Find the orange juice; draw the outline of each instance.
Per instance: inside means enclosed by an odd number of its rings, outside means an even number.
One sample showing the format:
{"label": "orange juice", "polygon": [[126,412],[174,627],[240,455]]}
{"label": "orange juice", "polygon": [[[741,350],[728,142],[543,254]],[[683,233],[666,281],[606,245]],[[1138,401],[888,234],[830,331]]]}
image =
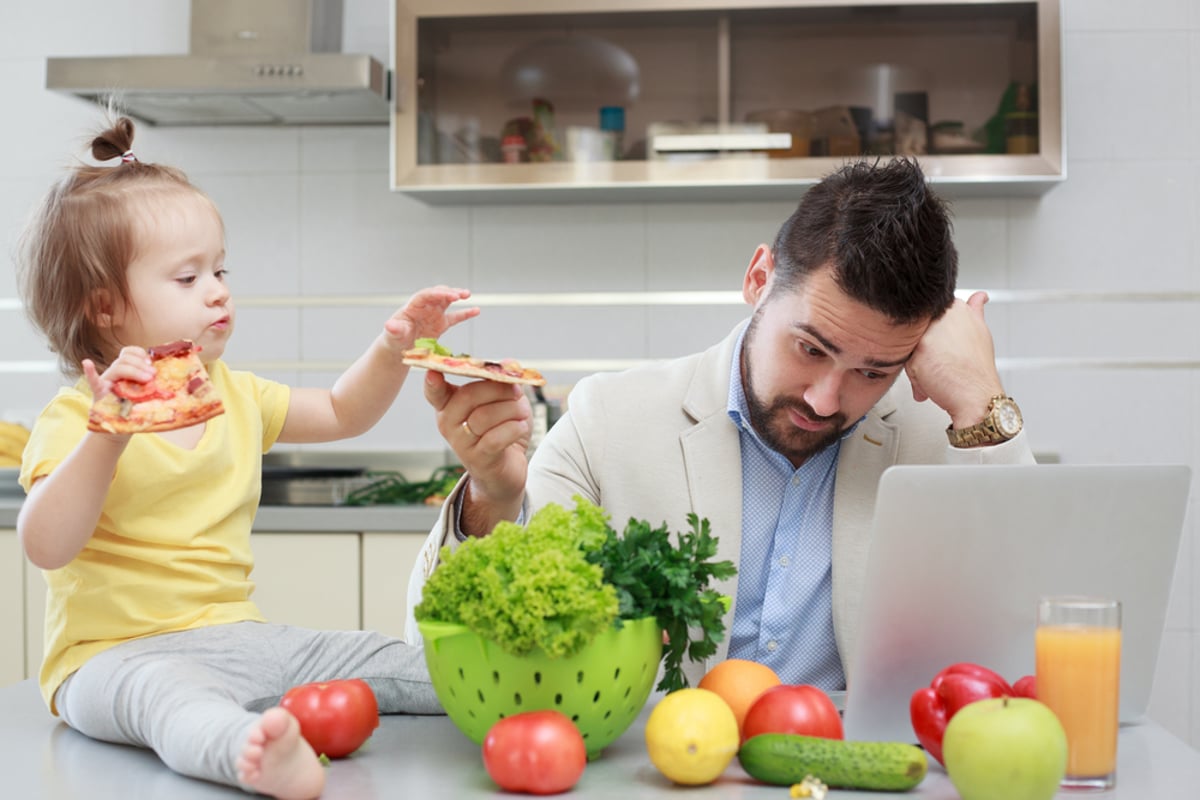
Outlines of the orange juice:
{"label": "orange juice", "polygon": [[1069,779],[1109,776],[1115,772],[1116,764],[1121,633],[1119,628],[1076,625],[1040,625],[1036,631],[1036,691],[1038,699],[1055,712],[1066,731],[1069,751],[1066,774]]}

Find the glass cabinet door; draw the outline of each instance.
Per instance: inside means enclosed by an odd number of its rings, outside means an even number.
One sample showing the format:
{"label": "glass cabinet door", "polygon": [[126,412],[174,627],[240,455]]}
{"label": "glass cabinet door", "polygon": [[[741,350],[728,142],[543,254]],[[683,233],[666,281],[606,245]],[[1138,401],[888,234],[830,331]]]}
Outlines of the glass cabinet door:
{"label": "glass cabinet door", "polygon": [[[432,201],[658,198],[794,197],[797,185],[811,184],[848,158],[908,156],[920,158],[932,180],[974,191],[1041,191],[1063,177],[1058,2],[986,2],[866,3],[758,2],[749,7],[699,2],[456,2],[444,0],[414,12],[397,5],[395,148],[395,189]],[[509,6],[508,13],[477,13]]]}

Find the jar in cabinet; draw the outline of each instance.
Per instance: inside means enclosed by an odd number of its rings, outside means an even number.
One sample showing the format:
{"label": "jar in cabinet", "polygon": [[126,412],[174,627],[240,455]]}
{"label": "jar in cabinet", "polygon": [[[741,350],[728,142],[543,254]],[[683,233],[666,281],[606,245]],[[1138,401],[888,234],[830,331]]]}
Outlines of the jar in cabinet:
{"label": "jar in cabinet", "polygon": [[501,148],[504,163],[513,164],[521,163],[528,160],[527,147],[524,137],[517,135],[507,135],[502,139]]}

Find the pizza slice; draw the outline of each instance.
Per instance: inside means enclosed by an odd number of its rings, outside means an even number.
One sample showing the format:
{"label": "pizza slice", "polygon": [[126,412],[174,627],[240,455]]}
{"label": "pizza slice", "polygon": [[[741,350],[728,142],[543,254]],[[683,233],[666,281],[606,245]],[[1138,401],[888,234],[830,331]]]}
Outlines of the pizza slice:
{"label": "pizza slice", "polygon": [[524,367],[514,359],[494,361],[477,358],[464,354],[454,354],[432,338],[421,338],[414,342],[414,348],[404,351],[403,364],[467,377],[491,380],[505,383],[544,386],[547,380],[536,370]]}
{"label": "pizza slice", "polygon": [[199,349],[191,341],[183,340],[149,349],[156,375],[146,383],[124,380],[114,382],[111,392],[95,400],[89,413],[88,428],[92,431],[122,434],[173,430],[197,424],[223,413],[224,407],[198,355]]}

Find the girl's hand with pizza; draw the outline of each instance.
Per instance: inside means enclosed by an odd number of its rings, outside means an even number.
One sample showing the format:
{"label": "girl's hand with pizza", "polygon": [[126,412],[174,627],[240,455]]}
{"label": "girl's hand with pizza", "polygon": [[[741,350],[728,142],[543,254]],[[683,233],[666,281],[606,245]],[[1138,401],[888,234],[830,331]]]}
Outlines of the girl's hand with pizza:
{"label": "girl's hand with pizza", "polygon": [[144,348],[136,346],[127,346],[122,348],[118,356],[101,374],[91,359],[84,359],[81,365],[83,373],[87,380],[95,398],[99,398],[111,392],[114,384],[118,381],[132,381],[138,383],[148,382],[155,377],[155,371],[148,353]]}

